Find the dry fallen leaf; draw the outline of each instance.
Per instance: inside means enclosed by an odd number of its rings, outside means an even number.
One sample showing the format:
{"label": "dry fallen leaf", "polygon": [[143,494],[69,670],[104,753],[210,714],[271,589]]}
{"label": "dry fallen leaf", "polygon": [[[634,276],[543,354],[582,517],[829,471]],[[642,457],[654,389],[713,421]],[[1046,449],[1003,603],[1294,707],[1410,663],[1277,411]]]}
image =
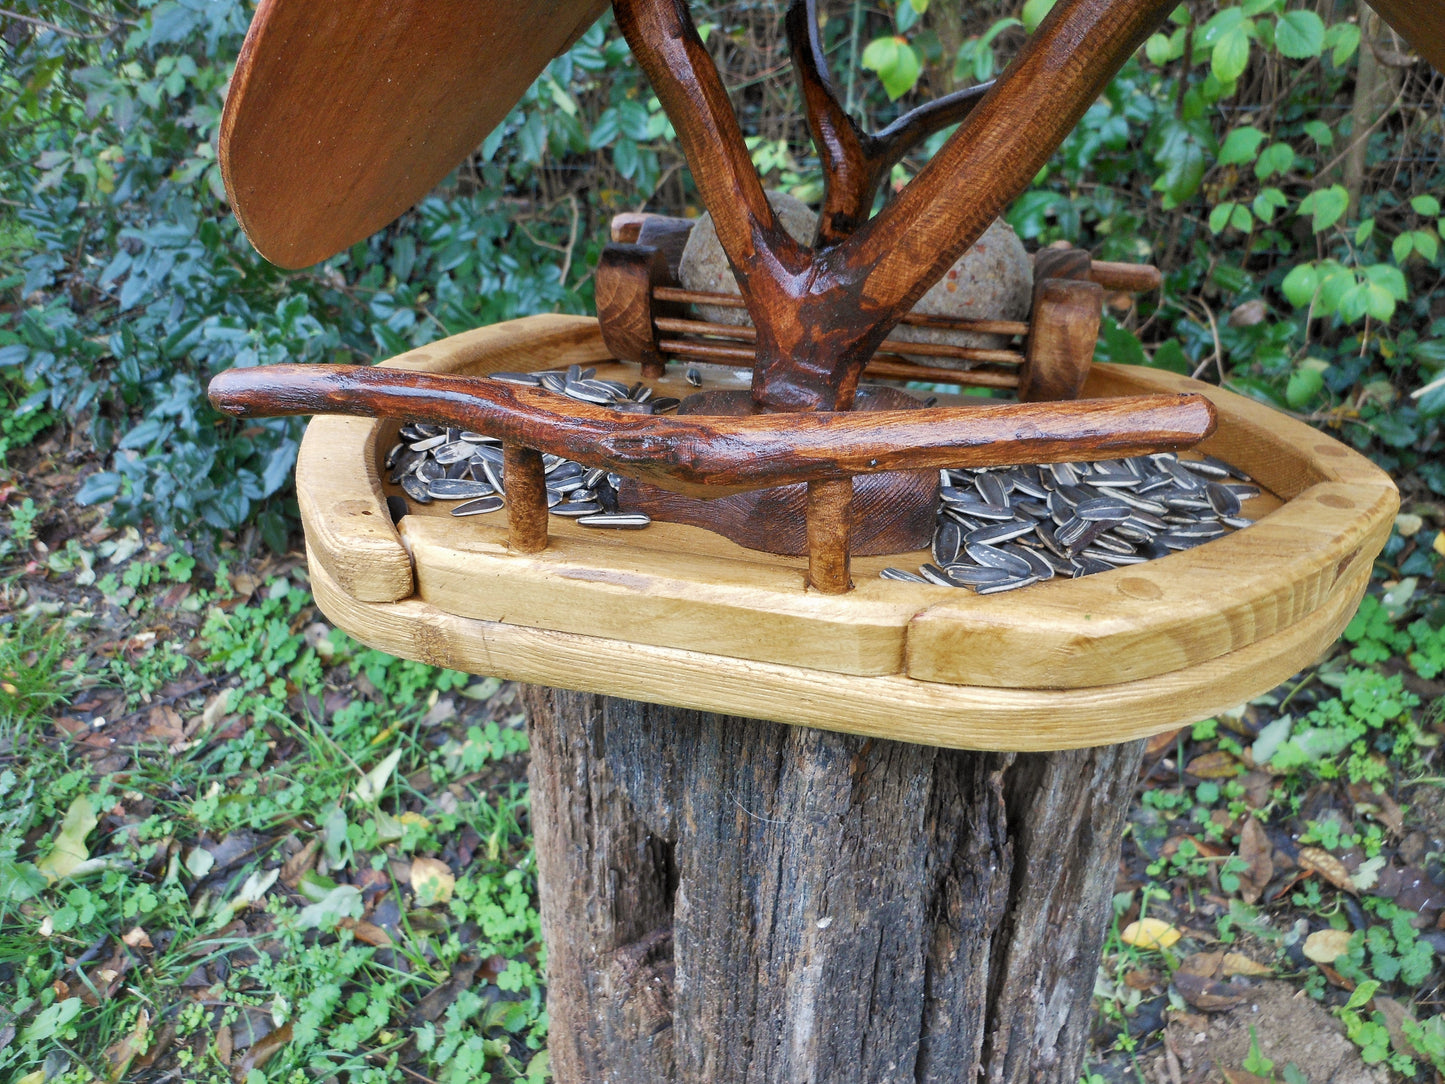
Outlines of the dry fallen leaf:
{"label": "dry fallen leaf", "polygon": [[131,1032],[104,1052],[108,1068],[107,1078],[113,1084],[125,1078],[132,1064],[140,1050],[147,1045],[150,1018],[148,1012],[142,1008],[139,1013]]}
{"label": "dry fallen leaf", "polygon": [[154,947],[146,932],[140,926],[136,926],[122,936],[122,942],[132,948],[154,949]]}
{"label": "dry fallen leaf", "polygon": [[1178,970],[1173,977],[1173,986],[1191,1007],[1206,1012],[1216,1012],[1230,1009],[1246,1000],[1247,994],[1223,983],[1215,982],[1203,977]]}
{"label": "dry fallen leaf", "polygon": [[1405,1005],[1392,998],[1377,994],[1372,1000],[1373,1008],[1383,1015],[1392,1048],[1397,1052],[1411,1058],[1424,1060],[1421,1052],[1414,1047],[1406,1037],[1403,1031],[1403,1024],[1407,1021],[1413,1025],[1419,1024]]}
{"label": "dry fallen leaf", "polygon": [[1185,973],[1208,979],[1216,979],[1222,975],[1225,955],[1221,952],[1193,953],[1180,964],[1179,971]]}
{"label": "dry fallen leaf", "polygon": [[1296,859],[1301,868],[1317,873],[1327,881],[1336,887],[1353,894],[1358,891],[1347,869],[1340,860],[1322,849],[1311,847],[1301,847]]}
{"label": "dry fallen leaf", "polygon": [[1123,942],[1134,947],[1149,949],[1168,948],[1180,940],[1182,935],[1179,930],[1163,920],[1152,918],[1144,918],[1128,924],[1120,935]]}
{"label": "dry fallen leaf", "polygon": [[1198,778],[1207,779],[1233,778],[1241,773],[1242,767],[1238,759],[1231,754],[1221,750],[1215,750],[1192,759],[1185,768],[1186,772]]}
{"label": "dry fallen leaf", "polygon": [[1223,973],[1225,977],[1237,975],[1248,977],[1261,977],[1273,974],[1273,968],[1260,963],[1241,953],[1230,952],[1224,954],[1223,963]]}
{"label": "dry fallen leaf", "polygon": [[234,1043],[230,1026],[222,1024],[216,1031],[216,1055],[223,1065],[230,1066],[234,1051]]}
{"label": "dry fallen leaf", "polygon": [[1368,784],[1350,784],[1348,791],[1357,813],[1367,815],[1386,827],[1392,835],[1398,837],[1403,834],[1403,814],[1398,804],[1387,794],[1378,792]]}
{"label": "dry fallen leaf", "polygon": [[1350,931],[1344,930],[1326,929],[1313,932],[1306,939],[1302,949],[1305,957],[1318,964],[1331,964],[1347,951],[1351,935]]}
{"label": "dry fallen leaf", "polygon": [[316,865],[321,843],[320,837],[313,837],[296,853],[287,859],[281,867],[280,880],[288,888],[295,890],[303,875],[313,869]]}
{"label": "dry fallen leaf", "polygon": [[437,859],[425,857],[419,857],[412,860],[409,879],[418,907],[427,907],[450,900],[455,884],[455,878],[447,864]]}
{"label": "dry fallen leaf", "polygon": [[1262,1077],[1244,1070],[1231,1070],[1220,1066],[1219,1070],[1223,1077],[1226,1084],[1271,1084],[1270,1078]]}
{"label": "dry fallen leaf", "polygon": [[1253,816],[1246,816],[1240,828],[1239,856],[1249,867],[1239,874],[1241,898],[1248,904],[1254,904],[1258,902],[1273,875],[1273,848],[1264,829]]}
{"label": "dry fallen leaf", "polygon": [[260,1068],[285,1045],[291,1041],[293,1030],[292,1022],[288,1021],[279,1028],[268,1034],[251,1046],[232,1069],[232,1078],[239,1083],[245,1081],[251,1070]]}
{"label": "dry fallen leaf", "polygon": [[347,917],[342,917],[337,923],[338,928],[351,930],[356,939],[370,945],[377,947],[389,947],[394,943],[390,934],[384,929],[368,921],[354,919]]}

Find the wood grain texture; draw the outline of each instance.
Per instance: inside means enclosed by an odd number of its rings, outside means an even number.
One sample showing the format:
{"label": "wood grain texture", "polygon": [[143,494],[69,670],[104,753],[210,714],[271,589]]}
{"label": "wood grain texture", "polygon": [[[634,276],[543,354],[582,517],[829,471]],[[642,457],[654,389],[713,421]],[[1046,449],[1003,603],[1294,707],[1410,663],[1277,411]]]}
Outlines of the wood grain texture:
{"label": "wood grain texture", "polygon": [[509,546],[518,553],[538,553],[547,547],[549,507],[541,452],[509,442],[503,445],[504,469]]}
{"label": "wood grain texture", "polygon": [[808,555],[808,586],[825,594],[840,595],[847,593],[853,586],[849,570],[849,554],[853,516],[853,479],[811,482],[807,486],[805,519]]}
{"label": "wood grain texture", "polygon": [[1027,340],[1026,361],[1021,373],[1018,394],[1022,401],[1075,400],[1081,392],[1090,367],[1101,321],[1103,288],[1095,282],[1056,278],[1037,280],[1033,292],[1031,332]]}
{"label": "wood grain texture", "polygon": [[921,744],[958,748],[1039,751],[1112,744],[1168,730],[1230,708],[1269,689],[1317,659],[1332,644],[1353,615],[1369,579],[1364,575],[1342,585],[1328,603],[1289,628],[1231,653],[1179,671],[1129,682],[1075,689],[1015,689],[921,681],[900,675],[854,676],[804,667],[757,662],[702,652],[460,617],[415,598],[387,604],[364,604],[339,590],[320,562],[312,560],[312,588],[321,610],[338,626],[367,645],[403,657],[466,672],[577,689],[703,711],[713,711]]}
{"label": "wood grain texture", "polygon": [[415,204],[478,146],[549,62],[606,9],[606,0],[490,0],[481,6],[468,0],[367,0],[346,4],[312,3],[307,0],[264,0],[254,15],[233,76],[222,119],[219,147],[221,169],[232,208],[258,252],[285,268],[306,267],[366,237]]}
{"label": "wood grain texture", "polygon": [[678,492],[704,497],[804,482],[839,480],[866,473],[1109,458],[1192,446],[1214,429],[1214,410],[1202,396],[1125,397],[1064,403],[988,403],[972,408],[930,408],[902,411],[812,411],[793,415],[761,414],[744,417],[631,415],[574,401],[543,389],[462,376],[398,371],[389,367],[292,364],[230,370],[213,377],[207,393],[218,410],[241,417],[299,414],[336,414],[415,419],[464,428],[618,472]]}
{"label": "wood grain texture", "polygon": [[1445,7],[1436,0],[1371,0],[1371,5],[1390,26],[1405,37],[1437,71],[1445,72]]}
{"label": "wood grain texture", "polygon": [[952,1084],[977,1079],[1022,1084],[1076,1084],[1091,1020],[1090,999],[1113,886],[1123,821],[1140,755],[1139,743],[1087,751],[1018,756],[945,751],[533,686],[527,692],[543,931],[548,944],[553,1066],[559,1084],[623,1081],[764,1084],[785,1081]]}
{"label": "wood grain texture", "polygon": [[[855,593],[842,600],[806,592],[802,562],[749,552],[713,535],[663,523],[628,536],[601,535],[570,524],[554,524],[550,549],[536,558],[507,553],[504,515],[465,521],[419,512],[403,521],[424,597],[465,616],[521,620],[541,628],[578,632],[826,671],[880,675],[904,671],[905,645],[914,675],[967,684],[1065,688],[1129,682],[1231,653],[1278,633],[1338,598],[1338,592],[1369,564],[1389,527],[1398,498],[1388,476],[1338,442],[1259,404],[1211,388],[1224,423],[1203,447],[1251,472],[1264,486],[1292,501],[1243,532],[1149,565],[982,598],[934,587],[878,580],[878,569],[910,559],[854,559]],[[371,509],[386,523],[374,441],[370,459],[362,452],[371,423],[327,420],[325,443],[308,437],[298,467],[298,488],[311,545],[320,565],[340,578],[368,576],[375,517],[331,516],[323,510],[341,505]],[[544,367],[594,359],[601,346],[596,321],[551,316],[525,321],[525,335],[539,343],[531,360]],[[443,344],[405,363],[489,370],[524,367],[516,326],[468,335],[460,352]],[[1085,394],[1096,396],[1171,393],[1200,384],[1143,367],[1099,365],[1091,371]],[[407,588],[408,551],[387,532],[384,540]],[[602,366],[601,373],[629,380],[626,368]],[[325,448],[330,458],[317,462],[312,452]]]}

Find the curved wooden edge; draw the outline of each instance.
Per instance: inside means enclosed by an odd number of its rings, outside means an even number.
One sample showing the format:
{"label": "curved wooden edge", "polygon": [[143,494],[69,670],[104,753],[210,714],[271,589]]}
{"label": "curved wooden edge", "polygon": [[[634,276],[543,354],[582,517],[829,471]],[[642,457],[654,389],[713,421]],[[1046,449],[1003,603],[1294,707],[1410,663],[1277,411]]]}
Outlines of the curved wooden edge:
{"label": "curved wooden edge", "polygon": [[1154,734],[1203,718],[1267,691],[1321,656],[1348,623],[1368,582],[1368,568],[1341,584],[1325,605],[1294,626],[1239,650],[1182,671],[1115,685],[1070,690],[989,688],[920,681],[900,675],[857,677],[791,666],[753,662],[698,652],[457,617],[415,599],[388,604],[364,604],[341,590],[319,562],[312,562],[312,586],[319,607],[336,625],[370,647],[455,670],[602,693],[676,706],[951,748],[1042,751],[1112,744]]}
{"label": "curved wooden edge", "polygon": [[[318,417],[308,425],[295,466],[297,495],[310,553],[344,591],[364,603],[392,602],[411,596],[415,589],[412,559],[389,515],[378,467],[382,456],[377,444],[385,427],[365,418]],[[439,372],[486,372],[538,367],[539,358],[546,365],[589,364],[609,358],[593,318],[539,315],[471,331],[404,353],[382,364],[392,367]]]}
{"label": "curved wooden edge", "polygon": [[256,10],[236,66],[221,121],[219,158],[228,197],[245,233],[262,255],[283,267],[306,267],[370,235],[412,206],[480,145],[551,59],[602,14],[608,0],[355,0],[350,3],[316,3],[311,0],[263,0]]}
{"label": "curved wooden edge", "polygon": [[1139,367],[1095,365],[1084,392],[1091,395],[1198,390],[1215,402],[1225,423],[1200,448],[1246,470],[1287,503],[1248,528],[1167,558],[1079,580],[1047,584],[982,604],[970,597],[952,599],[921,611],[910,626],[907,642],[907,673],[919,679],[1015,687],[1100,685],[1132,680],[1191,666],[1279,632],[1322,605],[1338,586],[1369,567],[1383,545],[1400,502],[1393,480],[1362,455],[1267,406],[1171,373]]}

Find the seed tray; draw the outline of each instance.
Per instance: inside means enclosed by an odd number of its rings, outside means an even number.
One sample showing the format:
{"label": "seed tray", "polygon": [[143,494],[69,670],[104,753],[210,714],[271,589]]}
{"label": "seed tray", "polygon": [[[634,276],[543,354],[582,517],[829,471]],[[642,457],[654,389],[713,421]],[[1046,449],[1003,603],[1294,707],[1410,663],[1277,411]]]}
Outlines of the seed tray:
{"label": "seed tray", "polygon": [[[692,707],[951,747],[1054,749],[1126,740],[1188,722],[1262,692],[1309,663],[1333,641],[1353,613],[1399,502],[1390,478],[1346,446],[1257,403],[1186,378],[1138,367],[1095,365],[1084,393],[1089,398],[1191,390],[1209,395],[1219,412],[1219,429],[1199,449],[1247,471],[1266,493],[1245,505],[1253,526],[1168,557],[1073,580],[1053,579],[1010,594],[980,596],[948,587],[883,579],[884,567],[917,568],[929,554],[853,558],[854,591],[838,597],[805,588],[806,561],[745,550],[708,531],[663,522],[635,532],[600,532],[552,517],[547,550],[529,556],[508,551],[505,513],[454,519],[445,504],[419,506],[393,524],[382,462],[400,424],[337,416],[312,421],[298,461],[298,490],[318,602],[338,625],[372,646],[453,668]],[[388,365],[439,372],[488,372],[598,366],[598,377],[632,382],[637,367],[612,362],[593,318],[542,316],[473,331],[403,355]],[[662,395],[691,392],[680,365],[655,384]],[[708,370],[710,388],[747,374]]]}

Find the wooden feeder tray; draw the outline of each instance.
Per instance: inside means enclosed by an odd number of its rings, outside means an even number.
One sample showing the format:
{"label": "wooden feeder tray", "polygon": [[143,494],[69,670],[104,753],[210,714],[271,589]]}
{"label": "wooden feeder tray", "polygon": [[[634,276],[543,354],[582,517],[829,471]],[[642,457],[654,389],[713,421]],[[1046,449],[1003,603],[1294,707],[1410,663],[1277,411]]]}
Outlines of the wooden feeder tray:
{"label": "wooden feeder tray", "polygon": [[[831,596],[806,587],[806,561],[745,549],[702,529],[662,522],[638,532],[599,532],[553,518],[545,551],[527,555],[508,548],[507,512],[457,519],[442,506],[418,507],[393,525],[381,461],[400,423],[326,415],[309,423],[297,463],[297,487],[316,601],[338,626],[370,646],[440,666],[684,707],[947,747],[1035,751],[1115,743],[1179,726],[1260,694],[1314,660],[1340,633],[1358,604],[1399,502],[1389,477],[1350,448],[1261,404],[1184,377],[1143,367],[1097,364],[1088,373],[1085,397],[1197,392],[1213,400],[1219,428],[1198,448],[1248,472],[1266,492],[1245,508],[1256,524],[1198,547],[1141,565],[991,596],[879,578],[881,568],[927,560],[927,556],[853,557],[854,592]],[[472,374],[596,365],[600,377],[634,381],[639,367],[614,361],[595,319],[538,315],[465,333],[401,355],[385,365],[426,372]],[[745,386],[746,373],[704,365],[706,386]],[[690,391],[674,368],[658,384]]]}

